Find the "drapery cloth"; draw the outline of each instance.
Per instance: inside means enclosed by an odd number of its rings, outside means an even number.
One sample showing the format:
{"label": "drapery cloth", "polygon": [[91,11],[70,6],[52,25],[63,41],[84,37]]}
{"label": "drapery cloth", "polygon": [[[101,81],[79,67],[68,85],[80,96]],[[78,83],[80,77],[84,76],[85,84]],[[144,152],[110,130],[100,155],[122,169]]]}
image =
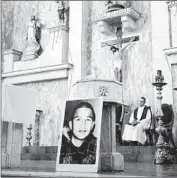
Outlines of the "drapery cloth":
{"label": "drapery cloth", "polygon": [[36,110],[37,104],[37,92],[33,90],[22,87],[17,86],[8,84],[3,84],[2,87],[2,120],[5,121],[18,123],[22,123],[26,125],[34,123]]}
{"label": "drapery cloth", "polygon": [[[137,116],[137,121],[141,122],[135,126],[126,124],[124,130],[122,137],[122,140],[129,141],[137,141],[141,143],[142,144],[144,144],[147,138],[145,130],[149,129],[151,124],[151,113],[149,109],[147,111],[146,118],[142,120],[140,120],[144,109],[144,105],[143,107],[139,107],[138,109]],[[131,115],[129,122],[131,125],[135,120],[134,115],[134,111]]]}

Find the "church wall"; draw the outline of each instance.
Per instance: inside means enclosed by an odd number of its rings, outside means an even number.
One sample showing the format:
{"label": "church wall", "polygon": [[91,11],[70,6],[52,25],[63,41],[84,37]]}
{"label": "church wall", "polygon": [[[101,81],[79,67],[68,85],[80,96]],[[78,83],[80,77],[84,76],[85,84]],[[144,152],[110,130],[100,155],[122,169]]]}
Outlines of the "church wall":
{"label": "church wall", "polygon": [[[165,1],[153,1],[155,2],[151,2],[151,8],[152,14],[151,12],[152,22],[152,48],[153,68],[153,75],[155,76],[157,72],[157,70],[162,70],[165,80],[168,84],[164,87],[163,88],[162,95],[163,93],[163,98],[162,102],[165,103],[171,104],[173,103],[172,94],[172,80],[171,73],[169,67],[170,67],[168,63],[167,59],[165,56],[164,49],[169,47],[169,35],[168,12],[167,3],[166,5]],[[155,97],[157,92],[154,86],[154,89]],[[158,12],[157,14],[157,10],[158,8]],[[162,17],[163,15],[163,19]]]}
{"label": "church wall", "polygon": [[[123,102],[129,105],[133,108],[137,107],[138,103],[139,97],[144,96],[147,98],[147,104],[153,106],[153,88],[151,84],[153,79],[152,70],[151,42],[151,19],[150,12],[151,14],[150,6],[150,2],[146,1],[142,2],[143,1],[132,1],[132,7],[140,13],[144,19],[140,19],[140,23],[144,21],[144,25],[138,24],[139,28],[132,32],[126,33],[126,36],[137,35],[141,36],[138,42],[132,44],[124,51],[123,60],[123,69],[122,67],[123,73]],[[100,64],[101,66],[101,61],[105,60],[109,60],[111,58],[112,54],[109,49],[109,46],[101,49],[100,44],[103,40],[117,39],[114,35],[110,37],[103,37],[100,33],[96,24],[92,24],[92,29],[93,33],[92,38],[92,59],[100,60]],[[101,1],[93,1],[92,4],[92,15],[99,13],[101,13],[102,9],[105,9],[104,5],[104,1],[100,2]],[[101,55],[101,59],[97,58]]]}
{"label": "church wall", "polygon": [[[43,112],[40,123],[40,131],[41,129],[40,136],[40,146],[57,146],[58,142],[59,135],[59,128],[62,115],[62,112],[65,101],[66,100],[68,95],[67,90],[67,80],[65,79],[60,79],[62,80],[58,80],[46,81],[38,82],[23,84],[17,85],[19,86],[31,89],[36,90],[39,94],[37,101],[37,110],[42,110]],[[25,134],[26,130],[24,130],[24,136],[23,143],[24,147],[26,145]],[[31,142],[33,143],[33,139]]]}
{"label": "church wall", "polygon": [[[164,54],[163,49],[169,47],[168,21],[167,6],[165,2],[136,1],[132,1],[132,7],[140,13],[143,18],[139,20],[141,22],[145,21],[143,25],[139,24],[137,30],[130,32],[126,36],[136,35],[140,35],[140,40],[132,44],[124,51],[123,60],[123,102],[131,106],[131,110],[138,106],[139,97],[144,96],[147,98],[147,104],[152,106],[153,111],[155,111],[156,95],[156,91],[152,84],[158,69],[162,69],[165,80],[169,83],[164,87],[163,94],[163,101],[170,104],[177,103],[176,98],[172,99],[172,83],[171,74]],[[49,41],[49,36],[48,29],[57,22],[57,4],[53,1],[2,1],[2,49],[8,49],[12,48],[24,52],[27,32],[27,24],[30,20],[30,15],[34,15],[38,18],[42,28],[41,43],[42,48],[44,51]],[[70,39],[69,43],[70,62],[73,62],[75,71],[70,74],[73,81],[80,79],[86,75],[90,74],[90,67],[91,61],[96,60],[102,65],[102,61],[108,60],[112,57],[112,53],[108,47],[101,48],[100,44],[103,40],[107,40],[110,38],[105,37],[98,31],[98,27],[95,23],[90,23],[89,18],[85,16],[83,17],[85,6],[79,0],[77,3],[72,1],[71,6],[73,7],[71,17]],[[58,80],[38,82],[34,83],[22,84],[19,86],[30,88],[39,91],[38,109],[43,111],[41,127],[41,145],[56,146],[58,137],[58,128],[61,117],[62,106],[68,94],[68,82],[67,78],[62,80]],[[93,1],[88,3],[89,6],[86,13],[92,16],[101,12],[104,8],[104,1]],[[110,39],[115,39],[114,34]],[[173,17],[172,21],[174,22],[176,17]],[[76,17],[79,22],[76,24]],[[177,34],[173,31],[174,36]],[[80,36],[82,32],[84,36]]]}
{"label": "church wall", "polygon": [[124,97],[124,101],[129,104],[134,108],[139,104],[139,99],[142,95],[143,96],[148,99],[146,104],[152,106],[153,109],[153,96],[152,83],[153,79],[152,70],[152,66],[151,45],[151,28],[150,3],[146,1],[142,2],[143,1],[136,1],[131,5],[142,15],[143,19],[139,19],[145,22],[143,26],[143,22],[139,27],[134,33],[132,31],[132,34],[138,34],[140,37],[140,41],[135,44],[130,46],[125,52],[127,54],[123,60],[123,83]]}
{"label": "church wall", "polygon": [[2,38],[1,41],[2,49],[8,49],[12,48],[13,42],[13,33],[14,21],[12,20],[13,16],[13,3],[9,2],[2,1],[1,4],[2,4],[1,8],[5,10],[1,11],[2,16],[1,20],[2,18],[1,24],[2,22],[1,27],[2,31],[0,32],[2,33],[1,38]]}
{"label": "church wall", "polygon": [[[177,22],[177,15],[174,14],[175,6],[171,9],[171,13],[172,14],[168,14],[168,7],[166,2],[164,1],[152,1],[151,4],[152,29],[152,47],[153,69],[153,75],[155,76],[158,69],[162,70],[164,77],[166,83],[167,81],[167,85],[163,87],[162,94],[163,97],[162,102],[163,103],[171,104],[173,106],[174,116],[175,116],[173,126],[173,137],[176,145],[177,143],[177,98],[176,91],[173,91],[172,82],[174,82],[172,79],[172,75],[175,75],[175,68],[171,68],[170,60],[167,58],[171,58],[165,55],[165,53],[164,49],[167,49],[171,47],[175,47],[177,46],[176,44],[177,40],[176,36],[177,32]],[[169,15],[171,16],[171,31],[170,28],[170,24]],[[154,93],[156,94],[157,92],[155,88],[154,89]],[[170,35],[173,35],[171,36],[172,38],[170,42]],[[157,14],[157,10],[158,8],[158,12]],[[170,43],[172,43],[172,46],[171,45]]]}
{"label": "church wall", "polygon": [[[2,7],[3,11],[2,12],[2,49],[13,49],[18,50],[23,52],[26,46],[27,28],[27,24],[29,23],[31,15],[35,15],[39,21],[41,25],[41,39],[40,43],[43,51],[44,51],[48,44],[50,39],[48,28],[53,27],[58,22],[57,3],[54,1],[2,1]],[[64,79],[47,81],[27,83],[25,84],[18,84],[18,86],[24,87],[36,90],[39,94],[38,101],[37,100],[38,105],[37,110],[42,110],[43,114],[41,118],[40,129],[40,136],[41,134],[40,143],[41,146],[56,146],[58,143],[58,138],[60,122],[62,115],[62,108],[68,95],[68,79],[66,78]],[[27,145],[26,144],[26,134],[28,125],[24,125],[24,131],[23,146]],[[33,137],[31,142],[33,145]],[[33,127],[32,131],[33,133],[34,129]]]}

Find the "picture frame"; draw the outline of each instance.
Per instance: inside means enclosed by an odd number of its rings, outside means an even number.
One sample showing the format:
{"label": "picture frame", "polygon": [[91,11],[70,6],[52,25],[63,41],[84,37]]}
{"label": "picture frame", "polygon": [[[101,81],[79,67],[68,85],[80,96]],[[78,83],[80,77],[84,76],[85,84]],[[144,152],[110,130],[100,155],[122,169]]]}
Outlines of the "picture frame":
{"label": "picture frame", "polygon": [[[103,103],[103,98],[101,97],[99,98],[80,99],[76,100],[66,100],[64,108],[63,115],[60,126],[59,140],[57,156],[56,163],[56,171],[63,172],[67,171],[78,172],[97,172],[99,167],[100,144],[101,134],[101,123],[102,119]],[[74,110],[79,106],[77,105],[82,105],[84,103],[88,103],[88,105],[91,105],[93,110],[95,114],[95,119],[93,128],[91,135],[85,132],[81,132],[79,133],[84,135],[82,139],[84,140],[81,146],[82,147],[78,147],[73,144],[75,139],[74,138],[76,134],[79,137],[75,131],[74,130],[76,130],[76,124],[74,118],[72,122],[73,126],[73,130],[72,132],[72,128],[68,128],[67,122],[71,124],[71,120],[74,116],[79,115],[80,110],[84,115],[88,112],[92,113],[90,108],[85,108],[85,110],[83,109],[84,107]],[[69,134],[66,136],[64,135],[66,127],[69,131],[70,130],[74,136],[66,137],[70,135]],[[76,153],[75,149],[76,149],[80,150]],[[91,128],[88,128],[88,132],[90,130],[91,132]],[[86,123],[90,123],[90,121],[86,121]],[[67,138],[67,142],[63,141]],[[80,126],[77,128],[81,128]],[[93,143],[95,143],[95,147],[94,145]],[[62,153],[65,152],[67,153]]]}

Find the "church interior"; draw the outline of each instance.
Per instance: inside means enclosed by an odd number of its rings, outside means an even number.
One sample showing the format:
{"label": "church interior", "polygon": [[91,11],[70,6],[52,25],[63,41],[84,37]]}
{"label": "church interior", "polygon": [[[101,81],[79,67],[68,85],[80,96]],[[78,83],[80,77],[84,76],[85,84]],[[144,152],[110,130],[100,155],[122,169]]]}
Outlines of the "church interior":
{"label": "church interior", "polygon": [[23,176],[27,175],[44,177],[49,176],[77,177],[86,176],[82,171],[73,173],[68,167],[68,172],[58,173],[56,169],[56,161],[63,120],[66,101],[98,98],[102,101],[101,123],[98,144],[99,150],[96,154],[97,158],[96,169],[94,173],[85,165],[83,172],[90,172],[89,176],[98,177],[105,172],[114,177],[125,176],[177,176],[177,1],[65,1],[61,0],[55,1],[5,1],[1,2],[1,51],[2,109],[1,132],[1,176]]}

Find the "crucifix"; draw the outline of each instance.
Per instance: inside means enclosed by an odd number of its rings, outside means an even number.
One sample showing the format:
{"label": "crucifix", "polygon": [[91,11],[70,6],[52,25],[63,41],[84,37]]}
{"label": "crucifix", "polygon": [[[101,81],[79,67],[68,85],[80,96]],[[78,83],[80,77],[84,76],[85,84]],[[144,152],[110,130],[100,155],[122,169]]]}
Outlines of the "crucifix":
{"label": "crucifix", "polygon": [[[113,55],[111,60],[113,60],[113,66],[115,75],[118,81],[122,82],[122,56],[124,51],[127,47],[131,45],[131,43],[139,40],[139,36],[135,36],[124,38],[122,38],[122,26],[118,26],[117,28],[116,26],[116,35],[117,39],[115,40],[111,40],[106,42],[102,42],[101,47],[110,46],[110,50],[112,51]],[[123,47],[123,45],[125,42],[126,44]]]}

